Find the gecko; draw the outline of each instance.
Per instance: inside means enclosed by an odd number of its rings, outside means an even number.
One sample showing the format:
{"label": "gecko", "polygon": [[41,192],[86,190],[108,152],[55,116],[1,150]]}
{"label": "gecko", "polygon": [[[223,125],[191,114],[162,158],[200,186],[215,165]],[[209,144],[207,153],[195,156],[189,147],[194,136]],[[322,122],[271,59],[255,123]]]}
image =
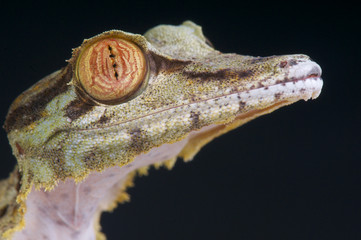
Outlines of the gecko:
{"label": "gecko", "polygon": [[17,97],[10,107],[4,125],[17,164],[9,177],[0,182],[0,233],[2,239],[106,239],[99,223],[102,211],[112,211],[118,204],[130,200],[126,190],[133,185],[133,178],[137,175],[146,175],[150,166],[172,168],[177,159],[192,160],[202,147],[215,138],[251,120],[297,101],[318,98],[323,84],[320,66],[305,55],[300,54],[259,57],[219,52],[203,34],[201,27],[190,21],[185,21],[180,26],[160,25],[149,30],[143,35],[116,30],[108,31],[83,41],[80,47],[74,49],[66,66],[39,81]]}

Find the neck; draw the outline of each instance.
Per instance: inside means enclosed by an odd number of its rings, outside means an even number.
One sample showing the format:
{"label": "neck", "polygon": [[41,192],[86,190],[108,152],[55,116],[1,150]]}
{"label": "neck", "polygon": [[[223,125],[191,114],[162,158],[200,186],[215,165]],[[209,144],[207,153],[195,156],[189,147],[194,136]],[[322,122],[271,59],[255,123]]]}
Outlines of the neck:
{"label": "neck", "polygon": [[48,236],[51,240],[72,239],[83,240],[96,239],[96,233],[99,232],[99,222],[100,216],[103,211],[112,210],[118,202],[123,202],[128,200],[128,196],[125,192],[126,188],[132,185],[132,179],[136,170],[141,169],[150,165],[160,163],[179,153],[188,141],[188,138],[173,144],[166,144],[154,149],[147,153],[139,156],[131,163],[122,167],[115,166],[108,169],[103,172],[92,172],[86,179],[81,182],[77,183],[72,179],[68,179],[63,182],[59,182],[57,186],[50,191],[38,190],[32,189],[26,201],[27,210],[25,216],[25,228],[21,231],[15,233],[13,239],[17,240],[36,239],[43,239],[43,236]]}

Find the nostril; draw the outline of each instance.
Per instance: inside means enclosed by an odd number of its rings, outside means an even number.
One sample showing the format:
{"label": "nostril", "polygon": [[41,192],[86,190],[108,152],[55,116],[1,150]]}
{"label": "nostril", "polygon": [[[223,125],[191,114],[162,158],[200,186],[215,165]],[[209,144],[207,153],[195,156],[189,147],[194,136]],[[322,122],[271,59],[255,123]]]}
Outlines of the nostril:
{"label": "nostril", "polygon": [[288,61],[281,61],[280,64],[280,68],[284,68],[288,65]]}
{"label": "nostril", "polygon": [[[294,66],[290,66],[289,68],[288,77],[292,79],[296,79],[300,80],[301,79],[314,78],[318,78],[321,76],[322,72],[321,68],[320,67],[317,63],[310,61],[306,61],[308,62],[300,62]],[[289,63],[288,63],[289,65],[291,64]]]}
{"label": "nostril", "polygon": [[313,66],[309,73],[308,72],[308,77],[320,77],[321,75],[321,68],[317,65],[318,66]]}
{"label": "nostril", "polygon": [[280,68],[284,68],[293,66],[298,64],[298,61],[294,59],[289,59],[291,60],[285,60],[280,62],[279,64]]}

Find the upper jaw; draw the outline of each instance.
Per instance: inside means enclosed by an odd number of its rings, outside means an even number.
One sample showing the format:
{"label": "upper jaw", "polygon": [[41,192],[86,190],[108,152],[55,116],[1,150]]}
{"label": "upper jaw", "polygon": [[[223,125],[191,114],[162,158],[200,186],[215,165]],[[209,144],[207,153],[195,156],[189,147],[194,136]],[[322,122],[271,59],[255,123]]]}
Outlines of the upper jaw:
{"label": "upper jaw", "polygon": [[290,67],[288,73],[288,78],[291,80],[295,81],[300,80],[304,80],[308,78],[320,78],[322,73],[321,67],[316,63],[310,60],[307,61],[301,62],[300,62]]}
{"label": "upper jaw", "polygon": [[321,77],[322,71],[321,67],[316,63],[310,60],[305,60],[307,61],[302,61],[290,67],[288,73],[288,78],[289,82],[293,82],[295,86],[299,91],[298,97],[302,99],[307,100],[311,98],[314,99],[318,97],[321,91],[323,85],[323,81]]}

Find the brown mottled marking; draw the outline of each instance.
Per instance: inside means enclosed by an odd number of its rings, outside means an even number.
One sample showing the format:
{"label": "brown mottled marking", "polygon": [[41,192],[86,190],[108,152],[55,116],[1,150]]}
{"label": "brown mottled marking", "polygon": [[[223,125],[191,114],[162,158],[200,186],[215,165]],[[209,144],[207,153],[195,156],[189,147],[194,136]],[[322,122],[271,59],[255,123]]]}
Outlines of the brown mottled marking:
{"label": "brown mottled marking", "polygon": [[201,126],[199,117],[200,115],[200,113],[198,112],[191,111],[190,113],[190,117],[192,121],[192,129],[199,129]]}
{"label": "brown mottled marking", "polygon": [[142,133],[143,131],[139,128],[133,128],[129,133],[131,137],[131,145],[133,149],[134,152],[139,153],[137,152],[142,152],[146,147],[147,142],[145,140]]}
{"label": "brown mottled marking", "polygon": [[215,72],[210,72],[204,71],[206,72],[198,72],[184,71],[183,74],[189,78],[195,79],[199,79],[202,81],[216,80],[225,79],[225,78],[230,76],[234,76],[234,78],[240,79],[249,77],[253,75],[253,72],[249,70],[239,71],[233,71],[230,69],[222,69]]}
{"label": "brown mottled marking", "polygon": [[19,155],[23,155],[24,154],[24,150],[23,149],[18,142],[15,142],[15,145]]}
{"label": "brown mottled marking", "polygon": [[2,206],[2,208],[0,210],[0,217],[4,216],[7,211],[9,207],[9,205],[4,205],[6,206]]}
{"label": "brown mottled marking", "polygon": [[60,226],[67,227],[67,226],[62,220],[58,220],[57,219],[56,224]]}
{"label": "brown mottled marking", "polygon": [[93,106],[85,102],[80,99],[77,99],[69,103],[65,109],[65,116],[67,117],[73,121],[79,118],[80,117],[93,109]]}
{"label": "brown mottled marking", "polygon": [[282,95],[282,93],[276,93],[275,95],[274,93],[274,98],[277,100],[279,100]]}
{"label": "brown mottled marking", "polygon": [[139,128],[135,128],[129,132],[131,136],[132,140],[133,141],[137,141],[141,140],[142,130]]}
{"label": "brown mottled marking", "polygon": [[297,65],[297,60],[293,59],[292,59],[288,61],[288,65],[291,66]]}
{"label": "brown mottled marking", "polygon": [[174,72],[184,68],[187,65],[191,63],[191,61],[180,60],[176,59],[168,59],[162,56],[161,56],[154,53],[149,56],[149,57],[152,61],[150,63],[150,69],[153,74],[158,75],[159,73],[164,71],[168,73]]}
{"label": "brown mottled marking", "polygon": [[261,83],[263,82],[259,82],[258,84],[258,88],[261,88],[265,86]]}
{"label": "brown mottled marking", "polygon": [[98,124],[104,124],[110,121],[111,119],[111,118],[105,115],[105,111],[104,113],[100,118],[97,123]]}
{"label": "brown mottled marking", "polygon": [[240,101],[239,104],[239,112],[243,112],[246,105],[246,102]]}
{"label": "brown mottled marking", "polygon": [[[42,118],[42,112],[50,101],[54,99],[55,96],[59,95],[67,90],[69,86],[66,84],[71,80],[72,76],[72,72],[70,67],[66,67],[61,70],[61,72],[51,79],[46,79],[46,82],[40,82],[37,84],[45,84],[45,87],[39,92],[23,102],[21,98],[23,95],[31,93],[31,89],[23,93],[20,97],[19,104],[15,108],[10,110],[4,124],[4,128],[7,133],[14,129],[20,129],[29,125]],[[37,89],[36,86],[38,85],[34,85],[33,88]]]}
{"label": "brown mottled marking", "polygon": [[86,156],[85,157],[83,160],[89,169],[93,169],[98,165],[99,159],[100,158],[97,158],[95,153],[96,149],[93,149],[93,152],[91,152]]}

